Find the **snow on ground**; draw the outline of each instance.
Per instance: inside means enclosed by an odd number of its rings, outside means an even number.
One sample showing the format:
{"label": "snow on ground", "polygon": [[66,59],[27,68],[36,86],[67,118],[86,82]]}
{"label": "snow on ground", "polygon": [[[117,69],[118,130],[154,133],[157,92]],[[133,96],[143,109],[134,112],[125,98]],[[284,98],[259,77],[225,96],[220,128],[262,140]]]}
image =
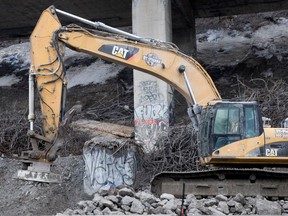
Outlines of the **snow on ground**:
{"label": "snow on ground", "polygon": [[[288,44],[288,18],[280,17],[273,22],[263,24],[258,26],[258,28],[252,28],[249,22],[244,26],[243,31],[228,28],[210,29],[197,35],[198,58],[211,65],[235,65],[242,61],[252,51],[259,57],[269,59],[275,55],[281,62],[282,58],[278,53],[288,52],[280,49],[287,49],[279,45],[275,45],[277,41],[286,39]],[[99,59],[95,61],[94,60],[85,65],[78,64],[92,57],[86,54],[78,53],[67,48],[65,52],[65,65],[68,69],[67,70],[68,88],[80,85],[96,84],[105,82],[107,79],[115,77],[123,67],[116,64],[110,64]],[[1,49],[0,54],[0,86],[10,86],[20,81],[22,75],[18,71],[28,70],[30,62],[30,44],[27,42],[17,44]],[[9,66],[9,70],[5,70],[2,65]],[[8,74],[7,71],[11,71],[11,67],[14,74]]]}
{"label": "snow on ground", "polygon": [[18,72],[19,70],[28,69],[30,64],[30,45],[27,41],[26,43],[21,43],[12,45],[8,47],[4,48],[0,50],[0,65],[4,63],[4,64],[17,65],[14,72]]}
{"label": "snow on ground", "polygon": [[[197,40],[198,58],[210,65],[235,65],[245,59],[252,50],[256,56],[268,59],[275,55],[281,62],[281,57],[279,53],[287,52],[282,48],[283,41],[288,36],[288,19],[281,17],[272,22],[259,24],[258,28],[253,27],[252,28],[248,22],[241,31],[228,28],[210,29],[202,33],[197,35]],[[278,41],[282,41],[276,45]]]}
{"label": "snow on ground", "polygon": [[271,38],[275,38],[284,36],[287,37],[288,25],[288,19],[283,17],[281,17],[275,21],[276,22],[270,25],[266,25],[261,27],[254,33],[255,37],[255,39],[260,38],[258,39],[266,40]]}
{"label": "snow on ground", "polygon": [[88,66],[79,66],[73,67],[68,69],[66,73],[67,74],[66,76],[68,80],[68,88],[70,88],[79,85],[85,85],[92,84],[103,83],[110,78],[112,78],[116,76],[121,69],[124,67],[113,63],[111,64],[104,63],[101,59],[97,59],[97,61]]}
{"label": "snow on ground", "polygon": [[0,77],[0,85],[1,87],[10,86],[14,84],[16,84],[21,81],[21,78],[18,77],[13,74],[12,75],[4,76]]}
{"label": "snow on ground", "polygon": [[[87,65],[78,65],[74,62],[80,62],[88,58],[91,58],[91,56],[86,54],[76,52],[71,50],[67,48],[65,52],[65,67],[69,67],[66,72],[66,77],[68,81],[68,88],[70,88],[79,85],[85,85],[92,84],[103,83],[107,80],[116,76],[120,70],[121,70],[125,67],[112,63],[108,63],[103,61],[99,59],[91,63],[91,62]],[[10,86],[17,83],[21,81],[23,74],[18,74],[18,72],[24,70],[28,71],[30,64],[30,46],[29,42],[13,45],[3,49],[0,52],[0,86]],[[4,69],[9,66],[9,70]],[[7,74],[8,70],[10,74]],[[13,74],[10,73],[12,70]]]}

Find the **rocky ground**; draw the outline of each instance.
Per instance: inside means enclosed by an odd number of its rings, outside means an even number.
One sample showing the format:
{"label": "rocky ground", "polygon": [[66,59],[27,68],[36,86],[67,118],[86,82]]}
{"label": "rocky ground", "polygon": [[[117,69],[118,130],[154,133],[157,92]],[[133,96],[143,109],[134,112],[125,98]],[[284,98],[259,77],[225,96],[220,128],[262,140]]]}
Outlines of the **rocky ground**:
{"label": "rocky ground", "polygon": [[70,215],[114,215],[137,214],[147,214],[158,215],[162,214],[175,215],[185,215],[189,216],[196,215],[216,215],[220,216],[229,215],[249,215],[253,214],[264,215],[284,215],[288,214],[288,201],[281,200],[273,202],[266,199],[260,196],[252,197],[245,197],[240,193],[233,197],[227,197],[220,194],[213,198],[198,199],[192,194],[187,194],[185,199],[177,199],[171,194],[163,193],[160,197],[156,197],[148,191],[140,191],[136,193],[126,187],[109,194],[109,191],[102,191],[98,194],[95,194],[92,200],[81,201],[73,208],[68,208],[62,213],[57,214],[57,216]]}
{"label": "rocky ground", "polygon": [[[28,94],[29,45],[27,38],[3,39],[0,44],[0,82],[1,114],[0,151],[2,155],[0,159],[0,215],[33,215],[80,214],[179,214],[182,201],[166,194],[156,198],[147,191],[140,191],[132,192],[127,189],[123,189],[111,194],[105,191],[92,197],[84,194],[83,185],[84,163],[82,157],[82,146],[88,137],[82,134],[75,137],[73,131],[70,137],[55,164],[54,171],[64,175],[64,181],[60,184],[48,184],[28,182],[12,178],[17,170],[21,168],[21,163],[12,159],[12,155],[20,152],[22,148],[27,148],[26,130],[30,126],[27,120]],[[257,99],[260,103],[264,115],[272,118],[274,126],[279,126],[281,120],[288,116],[287,109],[288,93],[287,83],[288,33],[288,11],[197,20],[197,38],[198,54],[196,58],[206,69],[212,77],[223,98],[242,98]],[[77,100],[83,104],[83,111],[75,120],[82,118],[115,123],[131,126],[133,122],[133,103],[132,70],[85,55],[67,51],[66,58],[67,75],[70,81],[67,99],[67,109],[74,105]],[[239,193],[236,197],[226,197],[222,195],[213,198],[197,199],[192,195],[187,195],[184,204],[185,211],[191,215],[204,214],[224,215],[233,214],[285,214],[288,208],[286,200],[269,201],[262,197],[244,197]],[[185,124],[188,120],[185,109],[186,104],[182,97],[176,93],[175,124]],[[97,76],[92,75],[97,67]]]}

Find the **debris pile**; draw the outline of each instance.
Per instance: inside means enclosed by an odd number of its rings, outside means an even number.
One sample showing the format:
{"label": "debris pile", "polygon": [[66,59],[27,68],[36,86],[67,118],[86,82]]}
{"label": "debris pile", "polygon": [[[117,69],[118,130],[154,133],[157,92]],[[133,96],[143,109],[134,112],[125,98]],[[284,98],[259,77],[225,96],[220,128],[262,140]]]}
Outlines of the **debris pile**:
{"label": "debris pile", "polygon": [[72,209],[68,208],[62,213],[58,213],[57,216],[68,215],[115,215],[138,214],[159,214],[180,215],[183,213],[188,216],[197,215],[242,215],[258,214],[261,215],[279,215],[288,213],[288,201],[281,200],[277,201],[270,201],[260,196],[254,197],[245,197],[240,193],[233,197],[229,197],[222,195],[218,195],[214,198],[204,198],[198,199],[192,194],[187,194],[184,200],[176,198],[171,194],[164,193],[158,198],[149,192],[143,191],[135,192],[128,188],[123,188],[113,192],[106,190],[95,194],[93,199],[91,200],[82,201],[78,202],[76,208]]}
{"label": "debris pile", "polygon": [[258,102],[261,110],[262,115],[270,118],[274,127],[280,127],[281,121],[288,117],[287,106],[288,96],[287,98],[288,92],[287,81],[282,79],[272,80],[267,80],[260,78],[253,78],[249,80],[242,80],[237,77],[237,84],[233,86],[236,87],[237,95],[236,99],[250,101],[254,100]]}
{"label": "debris pile", "polygon": [[168,133],[158,139],[154,147],[153,151],[145,154],[141,157],[141,165],[142,169],[138,174],[137,178],[140,179],[136,182],[140,184],[143,183],[150,182],[151,178],[157,174],[162,172],[169,171],[174,172],[172,171],[185,172],[199,170],[200,168],[198,164],[199,159],[198,154],[198,146],[196,140],[196,132],[192,129],[192,125],[188,124],[190,125],[172,126],[168,129]]}

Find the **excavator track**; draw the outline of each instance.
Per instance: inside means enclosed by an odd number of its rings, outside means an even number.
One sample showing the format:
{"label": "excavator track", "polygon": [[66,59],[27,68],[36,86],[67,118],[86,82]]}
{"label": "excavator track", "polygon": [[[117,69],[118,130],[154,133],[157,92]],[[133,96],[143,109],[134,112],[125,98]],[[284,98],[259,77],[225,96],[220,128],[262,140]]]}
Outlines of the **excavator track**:
{"label": "excavator track", "polygon": [[151,191],[155,194],[160,195],[163,193],[168,193],[173,194],[177,197],[182,197],[184,187],[184,194],[193,194],[200,197],[208,197],[220,194],[228,196],[235,196],[238,192],[246,196],[252,196],[261,195],[268,198],[288,198],[288,186],[287,182],[288,178],[288,168],[279,169],[267,168],[269,169],[251,168],[246,168],[242,169],[234,168],[217,168],[219,169],[185,172],[163,172],[155,176],[154,177],[151,183]]}

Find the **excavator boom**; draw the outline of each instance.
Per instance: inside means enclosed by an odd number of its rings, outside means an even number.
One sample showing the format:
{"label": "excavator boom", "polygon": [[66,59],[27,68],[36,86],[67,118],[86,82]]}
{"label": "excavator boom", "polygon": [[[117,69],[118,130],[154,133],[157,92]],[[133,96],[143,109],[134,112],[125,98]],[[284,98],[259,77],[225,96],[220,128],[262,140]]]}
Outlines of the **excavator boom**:
{"label": "excavator boom", "polygon": [[[87,53],[109,61],[139,70],[157,77],[171,85],[183,95],[191,106],[205,107],[209,101],[221,98],[213,82],[208,74],[196,60],[180,52],[174,44],[153,40],[149,40],[109,27],[102,23],[95,23],[57,9],[51,6],[42,13],[30,38],[31,42],[31,65],[29,77],[29,113],[30,129],[28,133],[34,150],[22,152],[21,158],[27,161],[49,163],[56,159],[56,154],[63,142],[63,137],[61,137],[61,124],[64,113],[65,92],[67,83],[65,79],[65,72],[63,58],[64,48],[65,46],[77,51]],[[41,111],[43,119],[43,135],[35,134],[34,129],[35,112],[34,109],[34,89],[39,94]],[[57,12],[88,25],[95,27],[101,30],[89,29],[75,25],[62,26],[57,16]],[[39,141],[45,141],[45,150],[39,150]]]}
{"label": "excavator boom", "polygon": [[[62,27],[56,15],[54,7],[51,7],[43,12],[31,36],[31,71],[30,75],[35,78],[40,96],[41,109],[44,116],[44,133],[46,137],[52,140],[55,136],[63,109],[62,102],[62,93],[66,84],[65,77],[65,72],[63,66],[63,54],[61,49],[64,45],[74,50],[97,56],[103,59],[130,67],[150,74],[170,84],[182,94],[190,104],[196,103],[202,106],[206,106],[209,101],[221,98],[213,82],[210,77],[200,64],[190,57],[182,53],[170,44],[156,41],[144,43],[129,39],[125,37],[109,33],[88,30],[74,25]],[[189,88],[185,82],[185,76],[187,81],[188,85],[193,86],[193,92],[189,92]],[[184,75],[178,71],[184,67]],[[34,116],[33,109],[30,116]],[[32,118],[29,119],[33,122]]]}

